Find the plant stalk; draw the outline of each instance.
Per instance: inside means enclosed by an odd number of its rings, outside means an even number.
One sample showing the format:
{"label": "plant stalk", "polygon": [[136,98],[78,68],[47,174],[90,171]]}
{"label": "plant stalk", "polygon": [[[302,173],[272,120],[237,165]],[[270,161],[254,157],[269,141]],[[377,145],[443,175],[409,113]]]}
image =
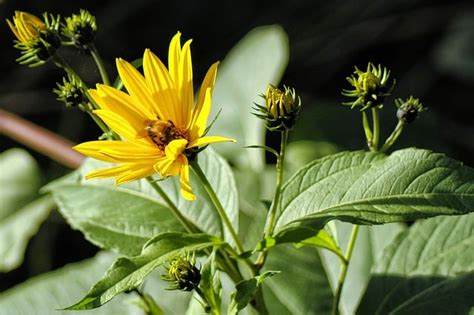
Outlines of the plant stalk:
{"label": "plant stalk", "polygon": [[[280,152],[277,158],[277,162],[276,166],[277,170],[277,179],[274,197],[269,211],[268,218],[268,223],[265,228],[264,234],[264,238],[270,237],[272,235],[276,221],[276,213],[280,200],[283,181],[283,174],[284,160],[289,131],[287,130],[281,132],[281,137]],[[266,260],[267,251],[262,251],[258,257],[255,263],[258,269],[262,268]]]}
{"label": "plant stalk", "polygon": [[399,120],[395,128],[389,137],[388,137],[380,151],[383,152],[387,151],[396,141],[401,134],[405,125],[405,123],[401,120]]}
{"label": "plant stalk", "polygon": [[373,135],[372,139],[371,144],[369,147],[370,151],[377,152],[379,143],[380,131],[379,116],[378,109],[374,107],[373,109],[372,107],[373,130]]}
{"label": "plant stalk", "polygon": [[345,261],[341,259],[341,273],[339,278],[337,287],[333,303],[333,308],[332,315],[339,315],[339,305],[342,291],[350,261],[359,230],[359,225],[354,225],[351,234],[346,252],[345,257]]}
{"label": "plant stalk", "polygon": [[101,77],[103,83],[110,86],[110,80],[106,70],[103,62],[94,44],[91,44],[88,48],[89,51],[94,60]]}
{"label": "plant stalk", "polygon": [[235,230],[220,201],[211,185],[200,167],[197,162],[192,164],[192,168],[195,173],[198,177],[203,185],[215,208],[220,217],[230,234],[238,250],[238,254],[241,254],[244,250],[243,246]]}

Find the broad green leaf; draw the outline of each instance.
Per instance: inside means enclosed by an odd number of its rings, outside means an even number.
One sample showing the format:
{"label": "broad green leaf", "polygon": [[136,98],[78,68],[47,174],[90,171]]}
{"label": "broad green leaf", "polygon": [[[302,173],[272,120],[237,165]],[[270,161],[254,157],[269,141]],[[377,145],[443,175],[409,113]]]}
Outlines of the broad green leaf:
{"label": "broad green leaf", "polygon": [[302,168],[284,185],[275,234],[283,235],[292,229],[304,226],[319,230],[330,220],[337,219],[358,224],[380,224],[399,221],[412,220],[440,215],[458,215],[473,211],[474,197],[474,170],[444,155],[425,150],[411,148],[394,152],[389,157],[382,154],[359,151],[355,152],[344,152],[317,160]]}
{"label": "broad green leaf", "polygon": [[[371,226],[360,226],[358,235],[350,262],[345,282],[341,296],[341,300],[339,309],[342,314],[354,314],[370,278],[370,272],[372,265],[378,261],[383,251],[393,240],[398,235],[406,228],[402,223],[392,223],[388,224]],[[336,291],[338,281],[340,274],[340,259],[331,252],[321,250],[320,253],[323,264],[334,292]],[[338,235],[337,236],[341,248],[346,248],[354,225],[335,220],[330,222],[335,224]]]}
{"label": "broad green leaf", "polygon": [[34,199],[38,192],[40,185],[40,176],[38,167],[34,159],[27,151],[18,148],[15,148],[5,151],[0,154],[0,198],[1,202],[0,211],[0,220],[2,220]]}
{"label": "broad green leaf", "polygon": [[172,232],[159,234],[148,242],[144,247],[140,255],[130,258],[123,257],[118,259],[107,271],[104,277],[93,286],[82,300],[67,308],[70,310],[83,310],[95,308],[103,305],[119,294],[133,289],[139,286],[151,272],[174,256],[185,251],[199,251],[212,246],[217,246],[222,243],[218,238],[204,234],[193,234],[171,233]]}
{"label": "broad green leaf", "polygon": [[270,314],[287,315],[301,315],[324,314],[330,314],[333,300],[333,295],[328,280],[317,251],[312,248],[304,248],[296,249],[290,245],[282,245],[271,249],[265,267],[266,270],[281,270],[280,274],[265,281],[263,288],[266,304]]}
{"label": "broad green leaf", "polygon": [[102,186],[87,184],[65,184],[54,189],[53,194],[61,212],[71,226],[81,231],[89,241],[103,248],[110,249],[126,255],[134,255],[139,254],[143,245],[151,238],[161,232],[182,230],[179,222],[168,209],[149,196],[129,189],[125,189],[108,186]]}
{"label": "broad green leaf", "polygon": [[203,266],[201,270],[201,281],[199,287],[206,297],[208,303],[211,308],[211,311],[206,313],[209,313],[217,315],[221,314],[221,296],[222,290],[220,278],[220,273],[217,269],[216,262],[216,251],[213,251],[206,262]]}
{"label": "broad green leaf", "polygon": [[280,26],[273,25],[255,28],[251,31],[228,53],[218,71],[216,86],[213,95],[213,107],[214,115],[222,108],[222,112],[211,130],[211,134],[223,135],[237,140],[237,144],[216,147],[217,151],[238,166],[250,167],[255,170],[261,170],[264,166],[264,150],[246,149],[242,147],[249,145],[264,145],[265,136],[263,122],[251,114],[255,102],[261,103],[262,99],[259,95],[264,93],[269,83],[278,84],[287,66],[289,55],[288,37]]}
{"label": "broad green leaf", "polygon": [[29,240],[38,230],[40,226],[46,219],[51,210],[56,206],[50,195],[46,195],[28,204],[0,221],[0,272],[7,272],[18,267],[22,263],[24,254]]}
{"label": "broad green leaf", "polygon": [[[462,216],[434,218],[417,222],[395,240],[385,251],[382,258],[374,267],[372,271],[372,277],[358,311],[362,314],[385,314],[393,311],[399,313],[420,307],[421,300],[428,310],[441,304],[438,297],[444,295],[448,288],[455,290],[449,294],[457,296],[456,303],[450,302],[450,312],[459,314],[473,306],[474,296],[472,286],[474,271],[474,261],[472,257],[472,250],[474,246],[474,213]],[[466,285],[470,280],[471,284]]]}
{"label": "broad green leaf", "polygon": [[231,294],[230,299],[231,299],[228,311],[228,315],[234,315],[238,314],[241,310],[247,306],[253,298],[258,288],[263,282],[267,278],[279,273],[279,271],[266,271],[261,274],[253,278],[244,280],[236,284],[236,291]]}
{"label": "broad green leaf", "polygon": [[337,256],[343,257],[341,250],[335,241],[332,235],[327,232],[326,230],[322,229],[316,235],[302,240],[294,244],[295,247],[298,248],[305,246],[310,246],[320,248],[324,248],[335,253]]}
{"label": "broad green leaf", "polygon": [[95,257],[78,263],[71,264],[54,271],[32,278],[21,284],[0,294],[0,314],[4,315],[25,314],[52,315],[92,314],[115,315],[121,315],[142,314],[139,309],[126,305],[123,298],[119,298],[100,309],[99,312],[86,311],[81,312],[61,311],[58,309],[73,302],[85,294],[88,288],[103,274],[107,267],[113,260],[114,256],[106,253],[101,253]]}
{"label": "broad green leaf", "polygon": [[[110,167],[110,164],[88,159],[78,172],[56,181],[45,187],[46,191],[51,191],[58,201],[61,212],[72,226],[82,231],[90,241],[101,247],[118,251],[123,254],[131,255],[139,253],[145,241],[160,232],[167,231],[182,231],[181,227],[168,209],[167,205],[145,179],[117,187],[113,186],[113,179],[85,180],[84,176],[92,170]],[[222,236],[222,225],[220,219],[206,193],[192,173],[191,184],[197,197],[193,202],[187,201],[181,196],[179,183],[176,178],[170,178],[158,183],[181,212],[201,230],[210,234]],[[208,148],[199,154],[199,163],[222,203],[234,227],[238,230],[238,202],[237,191],[234,178],[229,166],[212,148]],[[226,239],[231,242],[230,237]]]}

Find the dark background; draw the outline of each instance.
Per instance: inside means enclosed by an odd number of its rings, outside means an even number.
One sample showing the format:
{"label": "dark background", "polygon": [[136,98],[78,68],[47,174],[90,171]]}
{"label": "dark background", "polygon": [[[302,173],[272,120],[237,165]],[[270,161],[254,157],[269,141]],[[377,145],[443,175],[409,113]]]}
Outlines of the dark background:
{"label": "dark background", "polygon": [[[193,64],[196,78],[202,78],[209,65],[216,60],[222,60],[235,43],[254,27],[269,24],[280,24],[288,34],[290,42],[290,61],[282,82],[296,88],[303,100],[303,110],[298,126],[292,135],[292,141],[302,139],[332,142],[342,149],[360,149],[365,145],[358,112],[339,105],[344,100],[339,91],[349,86],[344,78],[352,73],[354,64],[364,69],[368,61],[388,67],[398,82],[393,94],[397,97],[418,96],[428,109],[415,123],[407,128],[395,148],[414,146],[443,152],[474,167],[474,103],[474,6],[472,1],[427,1],[405,0],[383,1],[345,1],[341,0],[325,1],[154,1],[150,0],[80,1],[24,0],[20,1],[0,0],[1,23],[0,32],[0,106],[76,142],[94,139],[99,133],[99,129],[78,110],[65,108],[51,92],[63,74],[51,64],[32,69],[19,65],[14,61],[20,53],[12,47],[13,36],[3,19],[11,17],[16,9],[39,15],[45,11],[67,16],[84,8],[96,16],[99,29],[96,43],[110,73],[115,77],[114,58],[121,57],[131,61],[141,56],[145,48],[150,48],[159,56],[166,57],[169,40],[179,29],[185,38],[193,38]],[[5,289],[34,275],[92,255],[97,250],[85,241],[80,233],[72,231],[57,214],[53,214],[29,245],[24,266],[10,273],[0,275],[0,291]],[[71,64],[91,83],[98,81],[98,74],[91,60],[77,51],[65,49],[63,53]],[[35,152],[31,152],[39,162],[46,182],[67,172],[66,168]],[[388,100],[382,115],[382,132],[386,138],[396,122],[393,98]],[[2,136],[0,140],[1,151],[21,145]],[[270,134],[267,141],[272,144],[275,140]]]}

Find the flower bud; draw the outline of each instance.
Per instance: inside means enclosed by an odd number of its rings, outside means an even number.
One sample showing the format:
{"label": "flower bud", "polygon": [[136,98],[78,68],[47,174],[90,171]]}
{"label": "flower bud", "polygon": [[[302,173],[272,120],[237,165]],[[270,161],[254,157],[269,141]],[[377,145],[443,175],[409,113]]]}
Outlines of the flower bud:
{"label": "flower bud", "polygon": [[254,108],[257,112],[253,114],[266,121],[266,126],[268,130],[273,131],[291,130],[294,126],[301,107],[301,101],[295,90],[285,86],[283,91],[272,85],[269,85],[265,94],[261,96],[265,99],[265,107],[257,104]]}
{"label": "flower bud", "polygon": [[382,107],[386,97],[389,96],[395,84],[395,79],[390,83],[389,81],[390,71],[380,65],[377,67],[371,63],[369,63],[365,72],[362,71],[355,67],[354,75],[345,79],[352,85],[353,89],[351,90],[344,89],[342,92],[343,95],[348,97],[355,98],[355,101],[348,102],[344,102],[343,105],[347,105],[352,107],[361,106],[361,111],[375,107]]}
{"label": "flower bud", "polygon": [[60,17],[55,17],[46,13],[43,14],[43,20],[42,20],[35,16],[26,12],[16,11],[14,17],[12,18],[13,22],[7,19],[7,23],[17,39],[14,46],[21,51],[22,56],[16,60],[21,64],[26,64],[32,67],[40,65],[44,63],[55,54],[56,50],[60,47],[61,41],[58,34],[59,22]]}
{"label": "flower bud", "polygon": [[85,91],[81,83],[75,76],[69,75],[67,78],[63,77],[62,84],[57,82],[57,89],[53,89],[53,92],[58,96],[57,99],[58,100],[65,103],[67,107],[80,107],[89,102],[88,101],[85,95]]}
{"label": "flower bud", "polygon": [[78,48],[86,50],[90,44],[92,44],[95,38],[97,30],[96,21],[95,17],[86,10],[81,9],[79,14],[74,14],[70,17],[66,18],[66,24],[62,28],[62,34],[66,37],[70,39],[72,44]]}
{"label": "flower bud", "polygon": [[190,258],[188,254],[186,257],[181,256],[177,256],[170,260],[169,264],[166,268],[167,270],[167,274],[162,276],[162,279],[172,283],[172,286],[167,289],[174,290],[192,291],[199,285],[201,278],[200,270],[195,266],[195,261],[194,256]]}
{"label": "flower bud", "polygon": [[426,109],[419,100],[417,97],[416,99],[411,95],[407,100],[399,99],[395,100],[395,104],[398,108],[397,113],[397,118],[405,123],[410,123],[414,121],[417,117],[419,113],[426,110]]}

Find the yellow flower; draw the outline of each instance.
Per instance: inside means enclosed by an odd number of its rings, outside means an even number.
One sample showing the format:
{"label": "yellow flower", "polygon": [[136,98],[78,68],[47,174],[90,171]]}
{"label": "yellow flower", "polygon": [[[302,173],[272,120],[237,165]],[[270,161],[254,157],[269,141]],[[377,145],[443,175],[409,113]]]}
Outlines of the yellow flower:
{"label": "yellow flower", "polygon": [[6,21],[14,34],[20,42],[25,44],[30,43],[38,39],[40,35],[41,31],[46,30],[46,25],[37,17],[31,14],[25,12],[19,11],[15,11],[15,15],[13,18],[13,22],[7,19]]}
{"label": "yellow flower", "polygon": [[199,147],[216,142],[233,142],[234,140],[218,136],[206,136],[206,126],[211,107],[211,97],[215,82],[218,62],[214,63],[209,69],[203,81],[196,104],[194,100],[190,39],[181,48],[180,35],[179,31],[171,40],[169,51],[168,70],[164,65],[149,49],[145,50],[143,60],[144,76],[129,63],[121,59],[116,60],[118,72],[129,94],[102,84],[97,84],[96,89],[88,90],[91,96],[101,109],[94,111],[111,129],[122,137],[124,141],[91,141],[75,146],[74,149],[88,156],[104,161],[121,164],[118,166],[89,173],[86,178],[97,178],[116,177],[116,185],[145,177],[158,172],[164,177],[180,175],[181,195],[188,200],[194,200],[189,178],[189,157],[195,153]]}

